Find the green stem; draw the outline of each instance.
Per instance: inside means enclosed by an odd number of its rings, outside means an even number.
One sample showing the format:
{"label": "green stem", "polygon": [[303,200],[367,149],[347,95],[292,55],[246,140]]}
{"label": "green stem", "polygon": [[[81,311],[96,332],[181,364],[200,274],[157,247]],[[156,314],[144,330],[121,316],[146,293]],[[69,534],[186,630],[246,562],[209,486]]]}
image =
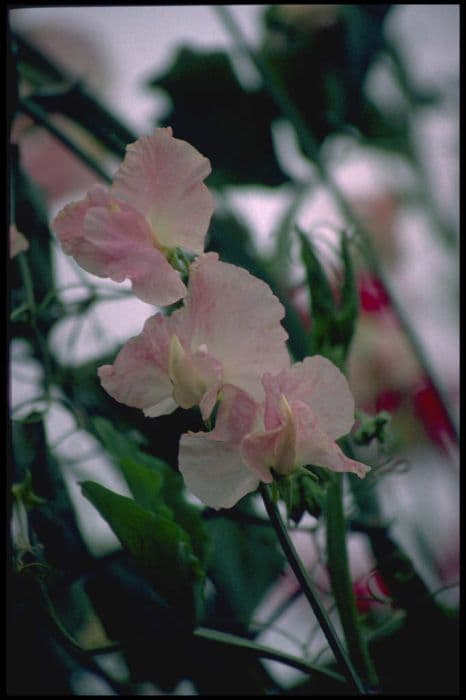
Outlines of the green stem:
{"label": "green stem", "polygon": [[315,165],[319,178],[329,191],[344,217],[358,233],[363,244],[362,250],[366,263],[379,279],[383,286],[401,326],[425,374],[430,380],[447,416],[451,428],[457,443],[459,439],[458,428],[441,385],[408,318],[393,292],[387,280],[369,234],[361,223],[350,205],[331,176],[320,156],[318,145],[307,124],[289,98],[285,89],[264,58],[250,49],[239,28],[228,9],[223,6],[216,6],[215,9],[240,49],[251,61],[259,72],[265,87],[283,114],[293,126],[298,137],[303,152]]}
{"label": "green stem", "polygon": [[[87,650],[83,648],[63,626],[51,600],[45,585],[39,581],[39,587],[41,591],[46,611],[51,625],[51,629],[60,640],[66,649],[84,665],[90,671],[100,677],[109,684],[116,694],[122,694],[126,695],[130,687],[125,684],[117,681],[104,671],[94,659],[92,650]],[[116,650],[114,645],[109,645],[109,649],[100,653],[106,653]]]}
{"label": "green stem", "polygon": [[50,402],[50,390],[52,378],[52,374],[49,355],[47,345],[45,340],[41,333],[37,323],[37,307],[34,292],[32,278],[26,255],[21,253],[17,256],[21,276],[26,295],[27,307],[29,311],[31,325],[36,336],[42,359],[44,369],[46,400]]}
{"label": "green stem", "polygon": [[[344,677],[337,673],[288,654],[281,652],[270,647],[259,644],[235,635],[203,627],[199,627],[192,632],[194,636],[200,639],[218,643],[250,652],[256,656],[280,662],[304,672],[324,676],[340,682],[344,682]],[[39,583],[49,617],[68,646],[81,655],[95,656],[120,651],[129,642],[109,642],[103,645],[88,648],[82,647],[63,625],[44,584]],[[142,638],[131,640],[135,643],[141,643]]]}
{"label": "green stem", "polygon": [[[80,125],[88,131],[112,152],[119,157],[124,157],[126,144],[136,141],[136,137],[128,127],[119,119],[109,112],[106,106],[83,85],[76,76],[64,70],[62,66],[57,65],[37,47],[18,34],[11,32],[12,40],[18,60],[20,74],[32,82],[40,89],[44,88],[42,94],[36,93],[37,100],[41,100],[47,104],[46,111],[55,111],[62,112],[66,105],[66,115],[76,121],[81,121]],[[81,114],[81,119],[76,119],[77,112]]]}
{"label": "green stem", "polygon": [[335,474],[332,483],[328,486],[326,503],[327,563],[334,596],[350,656],[354,665],[369,686],[373,688],[378,685],[378,678],[360,629],[350,573],[348,555],[346,544],[346,527],[343,506],[342,474]]}
{"label": "green stem", "polygon": [[304,672],[324,676],[343,683],[345,680],[343,676],[325,668],[313,664],[288,654],[276,650],[270,647],[254,643],[249,640],[227,633],[215,630],[200,627],[193,631],[195,637],[246,650],[261,658],[265,658],[285,664]]}
{"label": "green stem", "polygon": [[46,112],[31,99],[22,98],[19,102],[19,108],[37,123],[45,128],[58,140],[64,145],[89,168],[105,182],[111,184],[112,178],[102,169],[97,161],[83,151],[79,145],[75,142],[60,129],[51,122]]}
{"label": "green stem", "polygon": [[357,693],[363,695],[367,693],[353,665],[339,639],[326,611],[315,594],[313,585],[296,551],[277,508],[269,494],[268,488],[263,482],[260,486],[260,491],[266,509],[286,557],[320,625],[334,654],[336,660],[350,684]]}

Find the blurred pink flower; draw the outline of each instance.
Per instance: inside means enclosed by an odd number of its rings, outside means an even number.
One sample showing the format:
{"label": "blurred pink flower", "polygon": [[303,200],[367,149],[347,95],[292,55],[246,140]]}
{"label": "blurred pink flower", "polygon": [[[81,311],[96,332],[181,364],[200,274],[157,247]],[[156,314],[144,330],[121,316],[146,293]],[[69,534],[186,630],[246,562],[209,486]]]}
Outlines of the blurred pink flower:
{"label": "blurred pink flower", "polygon": [[[50,202],[71,193],[91,187],[97,180],[97,176],[61,143],[44,128],[36,124],[28,117],[20,113],[15,119],[12,128],[11,141],[18,144],[22,169],[43,191],[45,197]],[[29,29],[22,29],[21,34],[32,46],[40,51],[72,81],[79,81],[99,95],[111,89],[112,73],[102,42],[96,42],[92,36],[82,30],[57,23],[46,22]],[[60,113],[50,113],[49,120],[83,149],[97,160],[107,155],[105,150],[92,135],[73,120]],[[33,78],[23,75],[20,87],[21,95],[27,96],[37,88]]]}
{"label": "blurred pink flower", "polygon": [[9,230],[9,242],[10,258],[14,257],[21,252],[26,251],[29,247],[29,243],[25,237],[22,233],[18,231],[15,225],[10,225]]}
{"label": "blurred pink flower", "polygon": [[[32,181],[42,189],[47,200],[51,202],[69,193],[89,187],[96,182],[97,176],[60,142],[42,127],[34,124],[30,118],[24,115],[20,115],[14,120],[12,128],[11,141],[18,144],[21,164],[22,168]],[[49,114],[50,121],[81,146],[83,150],[97,157],[103,157],[104,151],[93,138],[71,120],[60,114]]]}
{"label": "blurred pink flower", "polygon": [[217,253],[209,253],[199,257],[190,267],[190,277],[188,291],[183,308],[177,310],[169,316],[158,314],[148,319],[141,334],[129,340],[119,353],[113,365],[105,365],[98,370],[102,385],[110,395],[120,402],[143,410],[145,415],[153,417],[171,413],[178,405],[186,409],[198,404],[205,419],[211,414],[222,385],[231,384],[247,391],[257,400],[262,400],[264,395],[260,377],[264,371],[276,372],[290,364],[285,342],[287,335],[280,323],[284,315],[283,307],[265,283],[249,274],[245,269],[219,261]]}
{"label": "blurred pink flower", "polygon": [[210,172],[210,163],[191,144],[173,137],[171,128],[159,128],[150,136],[143,137],[128,146],[125,158],[115,175],[112,186],[108,189],[98,185],[92,188],[83,200],[69,204],[57,215],[52,224],[65,252],[74,257],[80,266],[93,274],[120,282],[127,278],[132,281],[134,293],[145,302],[164,306],[175,302],[186,294],[186,288],[178,274],[167,261],[166,255],[180,247],[197,254],[203,251],[205,237],[214,208],[213,196],[202,182]]}
{"label": "blurred pink flower", "polygon": [[260,403],[237,387],[225,386],[214,430],[208,433],[188,433],[180,439],[179,469],[192,492],[208,505],[215,508],[232,507],[242,496],[258,487],[260,480],[268,484],[273,480],[272,469],[282,475],[291,474],[294,470],[307,464],[313,464],[339,472],[352,472],[363,478],[369,469],[366,465],[346,457],[334,440],[349,432],[354,422],[354,403],[345,377],[330,361],[320,356],[314,356],[281,371],[277,374],[265,373],[262,378],[266,401]]}

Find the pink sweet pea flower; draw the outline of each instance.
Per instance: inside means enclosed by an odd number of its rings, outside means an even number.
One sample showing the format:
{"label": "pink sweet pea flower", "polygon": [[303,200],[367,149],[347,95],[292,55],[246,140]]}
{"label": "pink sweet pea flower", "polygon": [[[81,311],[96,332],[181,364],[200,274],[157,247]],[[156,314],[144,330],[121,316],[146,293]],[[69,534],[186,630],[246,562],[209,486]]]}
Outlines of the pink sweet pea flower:
{"label": "pink sweet pea flower", "polygon": [[207,433],[188,433],[182,436],[180,443],[179,466],[188,487],[205,503],[214,508],[231,507],[243,496],[257,487],[260,481],[270,483],[273,479],[272,470],[283,475],[291,474],[295,469],[308,464],[324,467],[337,472],[353,472],[362,478],[370,468],[365,465],[346,457],[335,441],[349,432],[354,422],[354,402],[345,377],[330,361],[320,356],[314,356],[281,371],[277,374],[265,373],[262,379],[266,399],[262,405],[239,388],[225,386],[214,431]]}
{"label": "pink sweet pea flower", "polygon": [[21,252],[26,251],[29,247],[29,243],[23,234],[19,232],[15,225],[10,225],[9,230],[9,241],[10,259],[17,255]]}
{"label": "pink sweet pea flower", "polygon": [[213,197],[203,182],[210,172],[210,163],[193,146],[172,136],[171,128],[159,128],[150,136],[143,137],[128,146],[125,158],[115,175],[112,186],[108,189],[99,185],[92,188],[83,200],[69,204],[58,214],[52,225],[66,253],[74,257],[80,266],[93,274],[120,282],[127,278],[131,280],[134,293],[145,302],[163,306],[173,303],[186,295],[186,288],[178,274],[167,261],[166,254],[179,247],[198,254],[203,251],[205,237],[214,207]]}
{"label": "pink sweet pea flower", "polygon": [[208,506],[218,509],[232,507],[246,494],[256,490],[261,480],[256,472],[249,467],[241,458],[240,447],[243,437],[251,432],[260,422],[260,413],[261,405],[245,392],[231,385],[224,385],[214,430],[210,432],[188,433],[181,437],[179,449],[179,469],[189,490]]}
{"label": "pink sweet pea flower", "polygon": [[285,310],[266,284],[239,267],[219,261],[217,253],[209,253],[199,257],[191,266],[188,291],[183,307],[168,316],[157,314],[147,321],[141,334],[129,340],[119,353],[113,365],[105,365],[98,370],[102,385],[109,394],[120,402],[143,410],[145,415],[153,417],[170,413],[178,406],[188,409],[198,404],[205,419],[209,417],[216,402],[218,393],[224,384],[231,384],[249,392],[254,399],[261,401],[265,398],[260,376],[265,371],[276,372],[291,365],[285,343],[287,335],[280,323]]}

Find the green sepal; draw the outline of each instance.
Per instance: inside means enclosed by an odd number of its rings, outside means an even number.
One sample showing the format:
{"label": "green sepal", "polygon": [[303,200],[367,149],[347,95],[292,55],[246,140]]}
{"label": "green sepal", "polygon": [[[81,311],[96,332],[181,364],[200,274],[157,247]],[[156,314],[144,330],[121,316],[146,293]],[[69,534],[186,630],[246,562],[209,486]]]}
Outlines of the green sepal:
{"label": "green sepal", "polygon": [[288,519],[292,519],[298,525],[306,512],[317,518],[321,515],[323,503],[325,498],[327,479],[323,476],[317,474],[314,467],[308,469],[303,467],[296,470],[289,475],[285,476],[274,473],[274,485],[279,495],[283,500],[286,506]]}

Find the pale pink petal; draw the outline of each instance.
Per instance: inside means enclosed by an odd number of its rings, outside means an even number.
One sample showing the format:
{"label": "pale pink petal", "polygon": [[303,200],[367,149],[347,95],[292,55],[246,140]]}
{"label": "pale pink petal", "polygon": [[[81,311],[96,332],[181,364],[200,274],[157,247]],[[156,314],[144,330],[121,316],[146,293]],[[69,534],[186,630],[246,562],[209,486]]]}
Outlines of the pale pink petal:
{"label": "pale pink petal", "polygon": [[187,142],[173,137],[170,129],[159,128],[150,136],[143,137],[128,146],[125,159],[115,175],[111,193],[117,198],[125,201],[136,209],[146,217],[159,244],[167,248],[182,247],[195,253],[201,253],[204,248],[204,240],[214,208],[214,198],[202,181],[211,173],[210,162]]}
{"label": "pale pink petal", "polygon": [[210,439],[211,433],[189,433],[181,436],[179,455],[179,467],[188,488],[205,504],[216,509],[232,507],[246,494],[255,490],[259,484],[259,477],[242,462],[238,447],[230,445],[224,442]]}
{"label": "pale pink petal", "polygon": [[15,225],[10,225],[9,230],[9,240],[10,258],[14,257],[20,253],[26,251],[29,247],[29,243],[23,234],[19,232]]}
{"label": "pale pink petal", "polygon": [[57,235],[65,253],[69,255],[74,255],[76,250],[79,250],[80,243],[83,235],[83,228],[84,218],[90,208],[97,206],[102,207],[110,206],[115,200],[111,198],[107,188],[97,185],[89,191],[84,199],[72,202],[65,206],[56,216],[52,222],[51,228]]}
{"label": "pale pink petal", "polygon": [[337,472],[354,472],[362,479],[370,468],[366,465],[346,457],[335,441],[321,429],[319,419],[309,406],[305,403],[300,401],[291,401],[291,409],[296,423],[297,439],[297,461],[299,465],[312,464],[330,469]]}
{"label": "pale pink petal", "polygon": [[243,460],[251,469],[255,471],[262,481],[269,483],[273,481],[273,478],[270,469],[275,466],[275,447],[278,436],[281,430],[280,426],[274,430],[254,433],[245,436],[241,444],[241,455]]}
{"label": "pale pink petal", "polygon": [[144,219],[137,212],[129,211],[112,212],[108,209],[94,208],[87,213],[84,222],[84,237],[85,244],[82,249],[80,259],[76,258],[82,267],[100,276],[107,276],[115,281],[120,282],[127,278],[131,280],[134,293],[145,302],[161,306],[166,306],[175,302],[186,294],[186,288],[179,275],[170,265],[163,254],[152,245],[151,239],[146,239],[147,225]]}
{"label": "pale pink petal", "polygon": [[84,200],[69,205],[54,219],[53,226],[66,253],[73,256],[81,267],[91,273],[101,277],[108,277],[119,283],[127,278],[132,281],[134,294],[148,303],[164,306],[173,303],[185,295],[186,289],[177,272],[170,266],[165,257],[154,245],[154,241],[149,226],[142,215],[123,202],[117,202],[103,187],[97,186],[90,191]]}
{"label": "pale pink petal", "polygon": [[103,388],[114,398],[121,403],[143,410],[145,415],[153,417],[173,412],[177,406],[172,396],[172,384],[168,375],[168,358],[170,337],[169,320],[161,314],[157,314],[146,321],[142,334],[129,340],[123,347],[118,354],[113,365],[106,365],[99,368],[98,372]]}
{"label": "pale pink petal", "polygon": [[207,390],[201,399],[199,403],[199,407],[204,421],[207,421],[211,414],[216,404],[219,390],[219,386],[217,382]]}
{"label": "pale pink petal", "polygon": [[186,352],[176,334],[172,334],[170,345],[168,373],[173,385],[173,396],[179,406],[186,409],[199,404],[208,390],[209,394],[209,401],[203,401],[204,412],[210,404],[213,409],[216,394],[220,388],[222,376],[222,365],[211,355],[203,349],[199,349],[194,353]]}
{"label": "pale pink petal", "polygon": [[199,257],[190,267],[190,281],[183,311],[184,322],[191,336],[191,347],[205,345],[208,352],[222,362],[224,374],[224,382],[232,384],[246,391],[259,401],[265,396],[260,378],[265,371],[275,373],[291,365],[285,341],[288,337],[280,322],[284,315],[284,308],[266,284],[243,269],[220,261],[216,253],[209,253]]}
{"label": "pale pink petal", "polygon": [[321,356],[306,357],[302,362],[296,363],[289,370],[280,372],[277,376],[266,374],[263,378],[263,383],[266,395],[265,424],[268,429],[272,429],[281,423],[281,413],[279,403],[281,394],[285,395],[289,402],[293,400],[303,401],[311,407],[317,418],[320,428],[332,438],[336,439],[348,433],[354,424],[354,401],[347,380],[339,369],[328,360]]}
{"label": "pale pink petal", "polygon": [[261,406],[247,393],[232,385],[225,385],[222,390],[220,403],[216,418],[215,428],[210,434],[212,438],[218,440],[226,442],[230,444],[239,446],[243,437],[254,429],[258,422]]}
{"label": "pale pink petal", "polygon": [[285,397],[281,396],[280,405],[282,421],[280,425],[271,430],[252,432],[244,437],[241,446],[241,451],[244,461],[261,476],[262,481],[272,481],[270,470],[272,468],[278,473],[284,475],[290,474],[297,465],[296,452],[296,432],[297,428],[292,411]]}

